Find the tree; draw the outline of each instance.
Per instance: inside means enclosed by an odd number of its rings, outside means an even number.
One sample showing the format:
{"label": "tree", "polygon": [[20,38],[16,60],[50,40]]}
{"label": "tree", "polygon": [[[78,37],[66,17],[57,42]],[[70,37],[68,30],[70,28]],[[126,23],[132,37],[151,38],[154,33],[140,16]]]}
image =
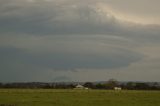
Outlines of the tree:
{"label": "tree", "polygon": [[132,82],[128,82],[126,85],[126,89],[132,90],[135,89],[136,83]]}
{"label": "tree", "polygon": [[94,88],[94,87],[93,83],[89,82],[87,82],[82,86],[89,88]]}
{"label": "tree", "polygon": [[2,82],[1,84],[0,82],[0,88],[4,87],[3,86]]}
{"label": "tree", "polygon": [[108,80],[106,84],[106,88],[111,89],[112,89],[117,86],[119,86],[119,85],[118,81],[114,79],[109,79],[111,80]]}
{"label": "tree", "polygon": [[105,84],[101,84],[99,83],[97,84],[96,85],[96,89],[106,89],[106,88]]}
{"label": "tree", "polygon": [[146,83],[136,83],[135,89],[142,90],[146,90],[150,88],[148,84]]}

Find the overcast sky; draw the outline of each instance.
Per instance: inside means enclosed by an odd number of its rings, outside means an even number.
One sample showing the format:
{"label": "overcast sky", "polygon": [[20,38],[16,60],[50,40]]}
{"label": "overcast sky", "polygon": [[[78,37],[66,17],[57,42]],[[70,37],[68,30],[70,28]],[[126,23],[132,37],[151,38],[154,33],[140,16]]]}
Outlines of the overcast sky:
{"label": "overcast sky", "polygon": [[0,82],[45,81],[49,82],[56,81],[105,81],[112,78],[122,81],[160,81],[160,5],[160,0],[0,0]]}

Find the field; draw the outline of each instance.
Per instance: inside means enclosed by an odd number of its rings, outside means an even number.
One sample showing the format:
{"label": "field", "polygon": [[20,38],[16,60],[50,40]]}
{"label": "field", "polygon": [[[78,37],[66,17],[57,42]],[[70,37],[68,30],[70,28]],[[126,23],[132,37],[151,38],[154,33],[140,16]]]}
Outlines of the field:
{"label": "field", "polygon": [[120,91],[98,90],[61,90],[43,89],[0,89],[0,106],[7,106],[11,105],[16,106],[160,106],[160,91],[126,91],[128,90]]}

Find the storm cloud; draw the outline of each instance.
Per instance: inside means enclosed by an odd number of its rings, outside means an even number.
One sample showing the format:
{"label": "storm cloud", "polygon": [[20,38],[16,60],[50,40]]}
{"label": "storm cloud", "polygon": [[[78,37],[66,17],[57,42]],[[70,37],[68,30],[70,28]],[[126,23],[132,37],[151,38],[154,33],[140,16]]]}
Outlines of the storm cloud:
{"label": "storm cloud", "polygon": [[[121,80],[135,80],[137,79],[130,79],[124,75],[125,72],[127,76],[132,76],[127,73],[132,73],[136,75],[141,75],[147,76],[153,72],[146,69],[151,69],[158,70],[160,61],[159,49],[160,43],[160,26],[159,22],[160,14],[159,15],[160,9],[157,5],[158,1],[155,0],[151,1],[128,1],[124,0],[120,1],[108,0],[95,0],[91,1],[77,0],[58,0],[60,1],[52,0],[1,0],[0,3],[0,61],[0,81],[51,81],[62,76],[65,78],[82,81],[84,79],[81,73],[94,74],[93,76],[100,74],[101,76],[90,79],[85,79],[86,80],[105,80],[105,76],[99,73],[109,73],[108,78],[115,77]],[[154,78],[150,77],[150,79],[143,79],[142,77],[138,76],[138,80],[155,80]],[[150,6],[150,9],[144,9],[144,6]],[[154,75],[160,74],[160,72],[156,71]],[[118,76],[114,72],[121,72]],[[160,80],[157,76],[156,80]],[[149,66],[151,68],[144,68]],[[74,77],[77,76],[77,79]]]}

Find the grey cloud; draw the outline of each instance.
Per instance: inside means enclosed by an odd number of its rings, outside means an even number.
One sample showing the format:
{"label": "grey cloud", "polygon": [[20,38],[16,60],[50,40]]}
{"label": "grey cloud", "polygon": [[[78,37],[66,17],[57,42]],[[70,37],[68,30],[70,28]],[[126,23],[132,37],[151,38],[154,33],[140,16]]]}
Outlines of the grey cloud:
{"label": "grey cloud", "polygon": [[[117,17],[112,14],[108,12],[104,12],[99,6],[98,8],[96,4],[98,1],[86,2],[81,1],[77,0],[76,2],[71,1],[73,0],[57,2],[59,1],[52,1],[48,2],[44,0],[40,1],[31,2],[15,0],[14,2],[2,2],[2,4],[7,5],[1,7],[3,11],[1,11],[0,23],[1,33],[4,32],[4,33],[9,31],[13,33],[19,33],[35,35],[53,35],[57,34],[61,35],[74,34],[79,34],[83,35],[90,34],[90,35],[95,34],[109,34],[113,35],[129,37],[134,39],[139,38],[144,39],[144,37],[152,37],[155,41],[158,37],[159,40],[159,32],[160,26],[158,25],[143,25],[130,22],[120,21],[122,20],[117,19]],[[103,1],[99,1],[99,2],[106,3]]]}
{"label": "grey cloud", "polygon": [[60,76],[56,77],[52,80],[55,82],[64,82],[71,81],[71,78],[66,76]]}
{"label": "grey cloud", "polygon": [[[0,51],[0,58],[1,58],[0,62],[1,72],[0,77],[1,81],[33,81],[31,80],[38,81],[51,81],[57,75],[52,73],[55,71],[70,71],[75,72],[75,70],[80,69],[98,69],[96,70],[103,69],[112,69],[116,68],[127,67],[131,64],[135,62],[140,61],[142,58],[140,54],[137,54],[133,52],[125,50],[114,50],[114,52],[112,52],[108,51],[108,52],[105,56],[97,55],[91,53],[87,54],[78,54],[59,53],[58,54],[54,53],[36,54],[27,52],[26,50],[8,47],[9,48],[2,48],[1,46]],[[55,78],[59,81],[60,79]],[[50,71],[52,70],[53,72]]]}
{"label": "grey cloud", "polygon": [[[0,3],[0,64],[1,72],[0,76],[2,80],[7,81],[6,76],[10,76],[9,77],[8,81],[14,79],[15,81],[22,80],[35,80],[40,79],[45,80],[56,78],[59,80],[68,78],[62,77],[57,77],[58,75],[54,75],[52,72],[56,70],[59,72],[63,73],[63,71],[58,71],[63,69],[65,74],[69,70],[73,71],[78,69],[81,70],[86,69],[105,70],[110,70],[112,71],[131,66],[132,64],[140,62],[153,55],[151,54],[146,54],[144,49],[146,44],[149,45],[153,43],[150,47],[156,46],[157,50],[159,46],[160,35],[160,27],[159,23],[148,24],[136,23],[133,19],[132,21],[124,20],[120,18],[119,14],[113,14],[111,10],[105,10],[96,4],[100,3],[112,6],[121,10],[123,16],[123,5],[116,1],[106,0],[86,0],[88,1],[80,0],[49,0],[51,1],[43,0],[1,0]],[[132,15],[132,10],[128,9],[127,13],[131,12]],[[150,17],[154,17],[155,15],[151,13]],[[148,47],[147,50],[149,52],[152,50]],[[122,3],[127,0],[123,0]],[[62,74],[59,76],[64,76]],[[160,55],[156,55],[157,57]]]}
{"label": "grey cloud", "polygon": [[[30,67],[35,67],[44,68],[44,70],[48,68],[48,69],[59,70],[68,70],[86,68],[86,69],[89,68],[89,69],[94,68],[98,69],[101,68],[114,68],[123,67],[127,66],[133,62],[139,61],[141,59],[141,55],[127,50],[122,49],[115,49],[114,51],[114,48],[110,49],[105,56],[97,55],[92,53],[86,54],[80,54],[68,53],[70,54],[63,52],[65,53],[57,53],[59,54],[53,53],[47,53],[43,55],[41,54],[31,54],[15,48],[0,48],[1,54],[0,52],[2,67],[7,68],[11,68],[10,70],[15,69],[9,65],[13,65],[14,63],[18,65],[19,64],[26,65]],[[25,65],[24,69],[24,71],[26,67]],[[127,57],[126,55],[127,53]]]}

